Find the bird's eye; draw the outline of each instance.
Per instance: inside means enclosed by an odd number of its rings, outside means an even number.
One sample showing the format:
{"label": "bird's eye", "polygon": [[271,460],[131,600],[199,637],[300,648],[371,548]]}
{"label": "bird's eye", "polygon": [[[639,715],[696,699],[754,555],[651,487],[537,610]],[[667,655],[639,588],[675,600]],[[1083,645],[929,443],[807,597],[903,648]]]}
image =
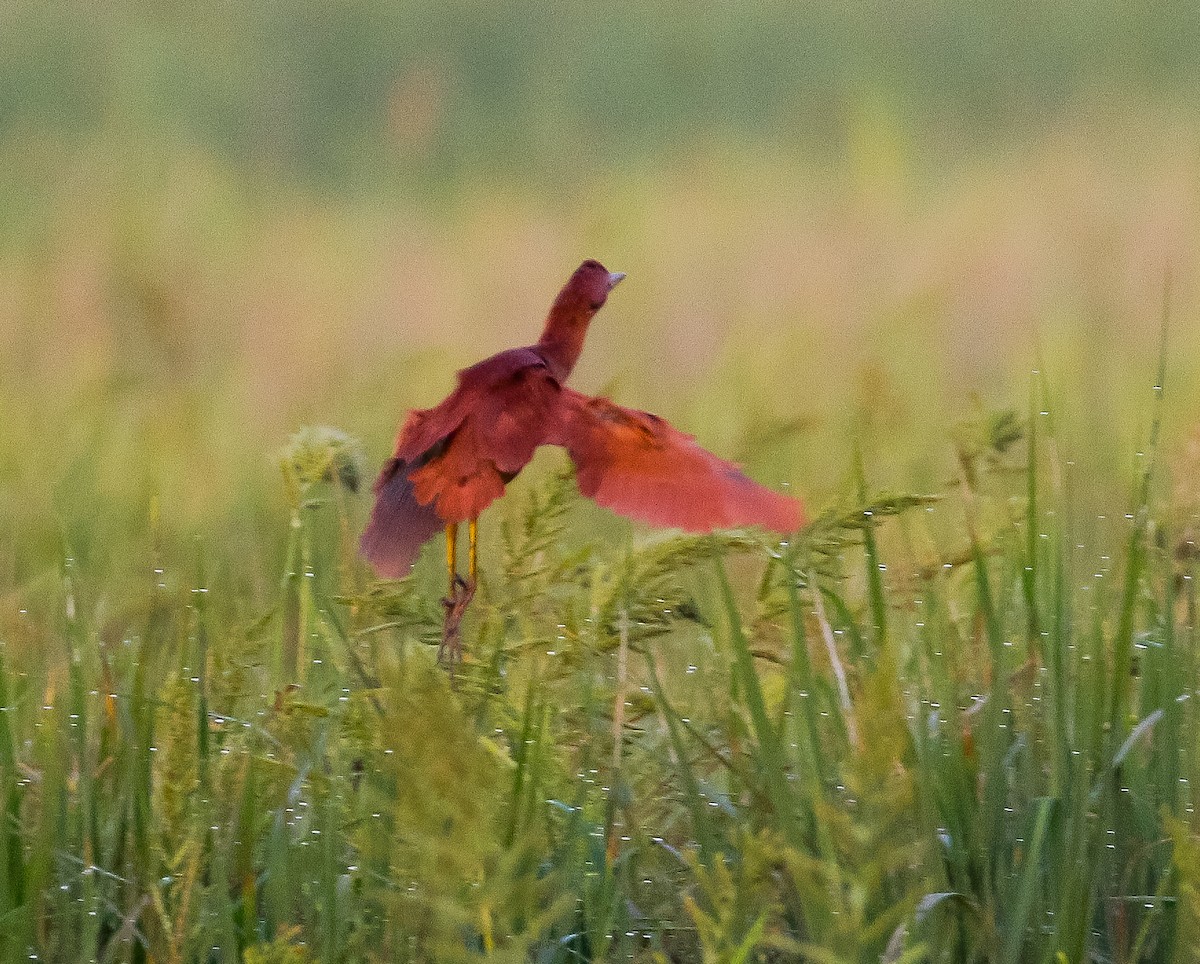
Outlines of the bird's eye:
{"label": "bird's eye", "polygon": [[604,306],[604,300],[599,300],[597,301],[592,301],[590,306],[593,311],[597,311]]}

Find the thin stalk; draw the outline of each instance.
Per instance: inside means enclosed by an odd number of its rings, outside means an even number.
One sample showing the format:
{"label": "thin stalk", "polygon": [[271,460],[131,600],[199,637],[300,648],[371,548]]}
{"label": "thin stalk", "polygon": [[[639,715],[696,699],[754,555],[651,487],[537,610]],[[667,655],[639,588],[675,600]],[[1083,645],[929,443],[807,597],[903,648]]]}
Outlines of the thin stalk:
{"label": "thin stalk", "polygon": [[821,590],[817,581],[815,571],[810,571],[808,578],[817,618],[830,662],[835,678],[843,720],[851,746],[858,748],[860,743],[846,675],[838,650],[834,634],[825,609]]}
{"label": "thin stalk", "polygon": [[1149,512],[1150,493],[1164,411],[1163,401],[1167,359],[1169,308],[1169,285],[1164,291],[1164,304],[1161,325],[1157,378],[1154,388],[1153,412],[1149,440],[1146,451],[1141,453],[1142,465],[1135,488],[1132,512],[1133,525],[1128,540],[1125,577],[1118,625],[1113,642],[1113,684],[1108,714],[1111,746],[1119,746],[1127,729],[1131,711],[1129,693],[1134,640],[1134,627],[1137,605],[1137,595],[1146,561],[1146,538],[1150,521]]}

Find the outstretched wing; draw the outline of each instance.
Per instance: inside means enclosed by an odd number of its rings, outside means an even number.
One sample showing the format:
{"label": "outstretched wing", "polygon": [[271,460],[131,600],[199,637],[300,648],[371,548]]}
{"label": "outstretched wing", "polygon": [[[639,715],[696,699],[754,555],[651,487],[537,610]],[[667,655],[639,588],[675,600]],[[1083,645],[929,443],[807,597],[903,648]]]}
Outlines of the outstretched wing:
{"label": "outstretched wing", "polygon": [[580,492],[615,512],[656,526],[675,527],[696,533],[755,524],[782,534],[797,531],[805,519],[801,501],[758,485],[734,465],[701,448],[693,439],[653,414],[625,408],[603,398],[594,398],[563,388],[559,444],[567,448],[576,466]]}
{"label": "outstretched wing", "polygon": [[407,574],[422,545],[448,523],[472,519],[503,492],[505,484],[527,464],[537,446],[558,435],[560,387],[539,355],[529,349],[515,349],[495,356],[460,373],[457,389],[437,407],[412,412],[400,430],[393,459],[386,464],[375,486],[376,500],[369,523],[360,541],[360,550],[381,576],[393,578]]}

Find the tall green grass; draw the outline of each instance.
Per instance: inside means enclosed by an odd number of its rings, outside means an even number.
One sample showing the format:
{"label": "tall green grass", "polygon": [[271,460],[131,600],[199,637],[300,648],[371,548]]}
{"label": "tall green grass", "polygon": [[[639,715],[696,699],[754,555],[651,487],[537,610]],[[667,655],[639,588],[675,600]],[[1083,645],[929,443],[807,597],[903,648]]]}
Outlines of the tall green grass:
{"label": "tall green grass", "polygon": [[164,550],[151,512],[141,590],[112,595],[65,551],[61,570],[9,592],[0,645],[0,957],[54,961],[511,961],[1120,962],[1191,960],[1200,949],[1200,849],[1191,789],[1197,763],[1194,555],[1156,493],[1157,409],[1127,505],[1103,522],[1080,516],[1046,384],[1035,377],[1026,414],[985,415],[955,432],[956,473],[938,494],[875,493],[867,457],[853,462],[845,500],[783,545],[744,532],[708,537],[656,535],[581,547],[566,537],[578,504],[570,477],[552,477],[500,510],[465,633],[468,657],[453,681],[434,664],[441,614],[433,569],[397,583],[372,583],[353,555],[360,466],[354,441],[332,430],[305,430],[283,454],[286,550],[273,605],[248,607],[235,560],[214,544]]}

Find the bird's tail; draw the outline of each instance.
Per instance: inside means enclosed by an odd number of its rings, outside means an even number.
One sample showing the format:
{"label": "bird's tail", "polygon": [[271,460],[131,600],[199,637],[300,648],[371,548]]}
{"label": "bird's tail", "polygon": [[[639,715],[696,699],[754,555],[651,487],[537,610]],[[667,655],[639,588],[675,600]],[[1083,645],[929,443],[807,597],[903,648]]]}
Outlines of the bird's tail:
{"label": "bird's tail", "polygon": [[359,551],[371,564],[380,578],[400,578],[408,574],[424,543],[442,530],[444,524],[431,505],[423,505],[416,500],[413,485],[407,476],[413,467],[400,459],[392,458],[384,466],[374,486],[375,500],[370,520],[360,539]]}

